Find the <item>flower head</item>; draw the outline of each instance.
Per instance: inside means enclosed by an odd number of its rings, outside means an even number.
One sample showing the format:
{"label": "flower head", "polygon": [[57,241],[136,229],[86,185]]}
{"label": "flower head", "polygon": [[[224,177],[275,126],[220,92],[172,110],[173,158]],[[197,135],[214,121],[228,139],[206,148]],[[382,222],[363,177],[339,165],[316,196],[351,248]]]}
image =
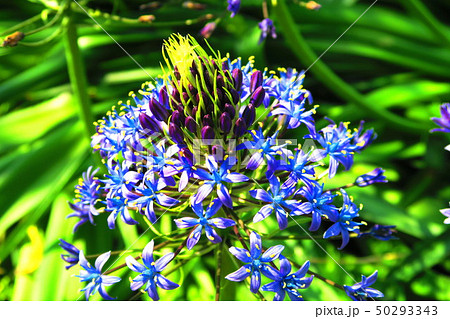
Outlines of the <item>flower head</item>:
{"label": "flower head", "polygon": [[277,38],[275,27],[272,20],[268,18],[267,18],[263,20],[258,24],[258,25],[261,30],[261,35],[258,43],[260,44],[261,43],[266,39],[269,34],[273,39]]}
{"label": "flower head", "polygon": [[342,244],[339,249],[343,249],[348,243],[350,237],[349,232],[354,232],[358,234],[360,233],[359,226],[365,224],[353,221],[353,218],[359,217],[359,209],[352,201],[345,191],[342,188],[341,191],[343,198],[343,207],[339,209],[339,213],[335,216],[330,216],[330,220],[335,223],[331,227],[327,229],[323,236],[325,238],[341,235],[342,237]]}
{"label": "flower head", "polygon": [[257,214],[254,216],[253,221],[255,223],[265,219],[275,210],[276,212],[277,219],[280,229],[286,229],[288,222],[287,218],[288,216],[286,209],[293,211],[290,215],[297,215],[298,213],[297,209],[298,205],[298,201],[293,199],[288,199],[295,191],[295,185],[290,185],[288,188],[284,185],[280,186],[280,181],[278,177],[274,176],[269,178],[270,188],[270,192],[260,189],[252,190],[249,192],[251,196],[261,201],[269,203],[261,207]]}
{"label": "flower head", "polygon": [[399,239],[393,235],[396,231],[395,229],[395,225],[386,226],[384,225],[379,225],[377,224],[373,226],[373,227],[369,232],[365,232],[360,234],[359,237],[364,237],[371,236],[379,240],[387,241],[388,240],[395,239]]}
{"label": "flower head", "polygon": [[302,296],[299,294],[298,289],[305,289],[310,286],[314,276],[306,277],[307,272],[310,264],[307,260],[298,271],[291,274],[291,265],[289,261],[284,256],[280,255],[279,257],[280,261],[280,270],[276,272],[275,281],[265,285],[260,290],[266,291],[270,291],[275,292],[274,301],[284,301],[286,292],[292,301],[299,301],[303,300]]}
{"label": "flower head", "polygon": [[217,195],[221,202],[227,207],[232,208],[233,204],[230,194],[227,188],[223,183],[234,183],[247,181],[249,179],[244,175],[239,173],[231,172],[230,170],[234,165],[234,159],[231,157],[226,157],[224,161],[220,165],[213,156],[207,156],[206,163],[209,173],[202,170],[198,170],[194,173],[198,176],[198,178],[204,181],[203,185],[198,188],[197,193],[192,197],[194,204],[200,204],[212,191],[215,185],[216,187]]}
{"label": "flower head", "polygon": [[86,259],[84,255],[83,251],[80,251],[79,258],[80,264],[83,269],[77,277],[81,278],[81,282],[89,282],[87,286],[81,290],[85,292],[86,301],[87,299],[88,301],[90,296],[95,294],[98,291],[103,298],[107,300],[113,300],[113,298],[106,293],[105,286],[109,286],[120,281],[121,277],[102,275],[102,269],[104,265],[108,260],[110,256],[111,252],[107,252],[101,255],[96,259],[95,263],[95,267],[92,267]]}
{"label": "flower head", "polygon": [[[440,212],[446,217],[447,217],[444,221],[445,224],[450,224],[450,208],[445,208],[447,209],[441,209]],[[450,206],[450,203],[449,204]]]}
{"label": "flower head", "polygon": [[360,187],[363,187],[371,185],[375,183],[387,183],[388,181],[384,175],[384,170],[380,168],[377,168],[372,171],[366,174],[364,174],[360,176],[355,180],[355,184]]}
{"label": "flower head", "polygon": [[61,239],[60,240],[59,246],[60,246],[69,254],[61,254],[61,258],[70,265],[65,265],[66,269],[69,269],[78,264],[79,260],[79,254],[80,250],[73,245]]}
{"label": "flower head", "polygon": [[381,298],[385,295],[378,290],[368,287],[374,284],[377,279],[378,273],[376,270],[373,274],[368,277],[362,276],[362,281],[351,286],[344,285],[345,292],[352,300],[357,301],[364,301],[370,298],[370,299],[377,298]]}
{"label": "flower head", "polygon": [[213,243],[218,243],[222,241],[221,237],[216,232],[213,227],[224,229],[235,225],[234,220],[219,217],[217,218],[212,218],[222,206],[222,204],[219,199],[214,199],[205,212],[202,204],[192,204],[192,209],[199,218],[185,217],[174,220],[178,228],[186,228],[195,227],[191,233],[187,241],[187,247],[190,251],[199,240],[203,229],[205,230],[207,239]]}
{"label": "flower head", "polygon": [[167,290],[172,290],[179,287],[179,285],[169,280],[160,273],[174,257],[173,253],[166,254],[155,262],[153,256],[154,243],[153,240],[147,244],[143,251],[142,256],[143,264],[139,263],[131,256],[127,256],[126,261],[127,266],[134,272],[141,273],[136,277],[135,277],[131,283],[131,290],[135,291],[145,285],[144,290],[148,292],[149,297],[156,301],[160,299],[157,291],[157,287]]}
{"label": "flower head", "polygon": [[228,5],[227,10],[231,12],[231,18],[232,18],[236,15],[239,10],[241,2],[240,0],[228,0]]}
{"label": "flower head", "polygon": [[73,203],[69,203],[70,207],[75,211],[68,215],[67,218],[74,217],[81,218],[74,227],[73,231],[75,232],[79,226],[88,221],[94,224],[94,216],[98,215],[98,210],[94,207],[99,200],[100,188],[101,186],[99,180],[95,177],[94,177],[98,170],[98,169],[92,171],[92,167],[89,167],[87,171],[84,173],[82,178],[80,178],[79,183],[75,188],[76,198]]}
{"label": "flower head", "polygon": [[277,259],[284,248],[284,246],[280,245],[273,246],[269,248],[262,254],[262,244],[261,237],[256,232],[252,232],[250,236],[250,252],[245,249],[235,247],[231,247],[229,250],[235,257],[245,263],[241,268],[225,277],[228,280],[237,282],[242,281],[249,276],[251,276],[250,292],[257,293],[261,284],[261,273],[270,279],[276,280],[277,276],[277,270],[267,264]]}
{"label": "flower head", "polygon": [[327,191],[323,192],[324,184],[320,185],[316,184],[307,184],[299,190],[296,194],[300,195],[307,200],[298,205],[298,210],[303,212],[303,214],[312,214],[312,220],[311,225],[309,229],[311,231],[317,231],[319,228],[321,223],[322,217],[332,220],[337,220],[338,216],[338,210],[335,205],[332,205],[333,198],[338,195],[334,195]]}
{"label": "flower head", "polygon": [[439,126],[440,126],[440,128],[436,128],[431,130],[430,132],[434,132],[438,131],[448,133],[450,133],[450,103],[445,103],[440,106],[441,117],[439,118],[435,117],[431,118],[432,121]]}

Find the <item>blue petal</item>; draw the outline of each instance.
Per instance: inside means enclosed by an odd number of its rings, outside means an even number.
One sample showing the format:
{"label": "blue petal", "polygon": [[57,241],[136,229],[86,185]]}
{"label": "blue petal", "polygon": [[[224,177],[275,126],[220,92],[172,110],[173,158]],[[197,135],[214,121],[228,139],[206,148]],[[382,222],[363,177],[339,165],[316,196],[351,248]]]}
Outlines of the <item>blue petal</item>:
{"label": "blue petal", "polygon": [[306,261],[298,271],[294,273],[295,276],[299,278],[303,278],[306,275],[310,265],[310,262],[308,261]]}
{"label": "blue petal", "polygon": [[251,266],[247,265],[244,265],[234,272],[229,274],[225,277],[225,279],[236,282],[238,282],[242,281],[250,275],[251,269],[250,271]]}
{"label": "blue petal", "polygon": [[284,277],[290,274],[291,270],[291,265],[288,259],[281,255],[279,256],[280,262],[280,274]]}
{"label": "blue petal", "polygon": [[136,272],[141,273],[147,269],[145,266],[138,262],[131,256],[127,256],[125,260],[127,265],[132,271]]}
{"label": "blue petal", "polygon": [[217,194],[223,204],[229,208],[233,208],[233,203],[228,190],[223,184],[219,183],[217,186]]}
{"label": "blue petal", "polygon": [[198,224],[199,224],[199,220],[195,218],[189,217],[184,217],[182,218],[173,220],[178,228],[187,228],[192,227]]}
{"label": "blue petal", "polygon": [[167,290],[171,290],[175,289],[179,287],[179,285],[169,280],[163,276],[159,274],[157,274],[156,277],[156,284],[161,288]]}
{"label": "blue petal", "polygon": [[262,244],[260,235],[255,232],[252,232],[250,235],[250,252],[251,256],[253,259],[257,259],[259,258],[261,254]]}
{"label": "blue petal", "polygon": [[279,226],[280,230],[282,230],[286,228],[288,224],[287,216],[287,212],[285,210],[280,207],[276,207],[276,213],[277,219]]}
{"label": "blue petal", "polygon": [[341,231],[341,229],[339,223],[336,223],[331,226],[331,227],[327,229],[323,236],[323,238],[327,238],[339,235]]}
{"label": "blue petal", "polygon": [[253,190],[249,191],[250,195],[254,198],[265,202],[273,202],[273,201],[272,197],[268,194],[268,192],[262,189],[255,189],[257,190]]}
{"label": "blue petal", "polygon": [[224,229],[235,225],[236,224],[234,220],[223,218],[214,218],[208,220],[209,225],[219,228]]}
{"label": "blue petal", "polygon": [[236,258],[245,263],[249,263],[252,262],[252,259],[250,254],[246,249],[234,247],[230,247],[229,249],[230,253],[236,257]]}
{"label": "blue petal", "polygon": [[261,275],[259,271],[256,271],[254,270],[251,275],[250,286],[250,291],[254,293],[257,293],[259,290],[261,283]]}
{"label": "blue petal", "polygon": [[202,231],[202,227],[201,225],[197,225],[191,233],[187,241],[187,246],[188,250],[190,250],[196,245],[200,238]]}
{"label": "blue petal", "polygon": [[218,243],[222,241],[221,237],[219,236],[213,228],[208,225],[205,225],[205,232],[207,239],[213,243]]}
{"label": "blue petal", "polygon": [[159,272],[161,272],[173,258],[174,256],[174,254],[172,253],[168,253],[156,261],[154,266],[156,271]]}
{"label": "blue petal", "polygon": [[96,259],[95,264],[95,268],[100,271],[102,270],[102,268],[109,258],[111,253],[110,251],[101,255]]}
{"label": "blue petal", "polygon": [[206,183],[204,184],[198,188],[197,192],[193,197],[194,203],[197,204],[201,203],[211,192],[213,189],[213,184],[211,183]]}
{"label": "blue petal", "polygon": [[277,259],[279,259],[278,258],[283,250],[284,250],[284,246],[282,245],[277,245],[269,248],[265,251],[260,259],[263,262],[271,262]]}
{"label": "blue petal", "polygon": [[220,208],[221,208],[222,204],[221,200],[217,199],[214,199],[210,204],[207,209],[205,214],[205,218],[208,219],[215,215]]}
{"label": "blue petal", "polygon": [[154,260],[153,257],[154,242],[152,239],[145,247],[142,254],[142,259],[144,263],[148,268],[152,267],[152,264]]}
{"label": "blue petal", "polygon": [[266,218],[272,213],[273,209],[272,203],[267,205],[263,206],[254,217],[253,219],[253,223],[255,223],[265,219]]}

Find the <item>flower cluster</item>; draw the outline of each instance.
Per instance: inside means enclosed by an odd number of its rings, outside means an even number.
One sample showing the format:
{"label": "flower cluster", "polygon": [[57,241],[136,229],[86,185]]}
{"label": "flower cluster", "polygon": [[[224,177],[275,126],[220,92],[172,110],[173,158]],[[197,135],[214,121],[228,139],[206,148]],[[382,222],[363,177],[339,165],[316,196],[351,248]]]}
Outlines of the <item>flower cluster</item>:
{"label": "flower cluster", "polygon": [[[71,205],[75,213],[68,216],[80,218],[74,232],[82,223],[106,216],[108,227],[114,230],[119,219],[130,227],[149,226],[157,233],[158,221],[162,215],[170,216],[177,230],[168,235],[161,234],[156,240],[169,239],[156,245],[150,237],[141,257],[127,253],[126,263],[102,273],[102,267],[109,257],[109,252],[99,256],[94,267],[89,265],[83,253],[62,240],[61,245],[69,254],[62,257],[71,267],[78,263],[84,268],[79,278],[90,283],[84,289],[87,298],[98,291],[103,298],[109,299],[104,287],[118,282],[120,278],[107,275],[127,265],[131,271],[140,273],[131,281],[132,292],[142,287],[154,301],[159,299],[157,287],[169,291],[179,286],[165,277],[173,270],[165,271],[166,265],[173,264],[176,270],[190,256],[208,254],[211,246],[220,243],[245,265],[225,277],[231,281],[245,281],[249,276],[251,292],[271,291],[275,293],[275,300],[284,300],[286,292],[291,300],[303,300],[298,290],[307,288],[312,281],[309,261],[304,263],[297,272],[291,273],[291,265],[300,265],[284,251],[284,244],[265,248],[261,238],[268,235],[256,228],[262,224],[276,232],[284,231],[299,232],[296,219],[310,220],[310,231],[317,232],[324,228],[323,238],[342,237],[341,250],[350,242],[350,233],[361,234],[359,227],[366,224],[358,218],[361,210],[343,188],[354,186],[362,187],[386,181],[381,168],[358,177],[354,183],[328,190],[323,177],[333,178],[339,171],[340,163],[346,171],[351,168],[356,154],[366,148],[376,137],[374,130],[363,130],[363,122],[353,131],[348,123],[332,124],[317,130],[314,116],[318,107],[312,104],[311,93],[303,88],[304,74],[293,69],[281,69],[277,72],[256,70],[252,58],[245,65],[241,59],[232,60],[213,51],[211,56],[192,38],[174,35],[164,43],[164,74],[152,83],[144,83],[138,95],[131,91],[129,101],[121,102],[96,123],[96,133],[92,139],[92,148],[101,155],[104,165],[103,177],[95,178],[96,171],[89,168],[76,188],[77,198]],[[287,129],[303,130],[304,138],[317,143],[312,149],[306,149],[295,141],[280,139]],[[178,243],[178,248],[155,262],[152,257],[155,249]],[[237,11],[238,2],[229,1],[229,5]],[[243,248],[231,246],[238,241]],[[273,282],[264,283],[267,277]],[[250,240],[250,250],[245,243]],[[207,240],[201,238],[204,232]]]}
{"label": "flower cluster", "polygon": [[[431,118],[432,121],[439,126],[441,127],[433,129],[429,132],[439,132],[450,133],[450,103],[445,103],[440,106],[440,110],[441,116],[440,118],[435,117]],[[445,224],[450,224],[450,208],[446,209],[439,210],[445,217],[447,217],[444,221]],[[450,144],[445,147],[445,150],[450,151]]]}

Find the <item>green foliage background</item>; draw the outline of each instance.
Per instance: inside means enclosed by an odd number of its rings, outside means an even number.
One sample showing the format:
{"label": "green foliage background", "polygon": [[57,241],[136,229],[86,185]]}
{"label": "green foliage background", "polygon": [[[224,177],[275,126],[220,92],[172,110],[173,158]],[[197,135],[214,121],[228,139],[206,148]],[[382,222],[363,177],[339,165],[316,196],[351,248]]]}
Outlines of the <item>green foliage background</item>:
{"label": "green foliage background", "polygon": [[[450,139],[442,134],[429,134],[431,116],[439,116],[439,104],[450,100],[450,27],[445,24],[449,7],[448,1],[380,0],[309,70],[304,83],[320,106],[318,113],[338,121],[350,121],[356,126],[362,119],[379,134],[375,143],[356,158],[356,164],[350,172],[338,174],[328,185],[335,187],[351,182],[359,175],[379,166],[385,168],[390,183],[350,191],[356,202],[365,204],[361,216],[371,224],[397,225],[399,240],[384,242],[373,240],[354,240],[342,253],[337,250],[337,241],[319,241],[324,247],[356,280],[378,269],[380,278],[374,287],[384,292],[386,300],[450,300],[450,231],[438,209],[447,207],[450,196],[449,152],[443,151]],[[50,26],[25,38],[17,47],[0,49],[0,300],[77,300],[81,283],[73,276],[77,270],[66,271],[60,258],[59,237],[74,242],[91,254],[124,248],[138,237],[137,229],[119,224],[119,231],[109,231],[104,220],[98,220],[97,227],[84,224],[76,235],[71,234],[74,221],[64,219],[70,212],[67,202],[73,197],[73,188],[82,172],[98,161],[91,153],[87,132],[92,132],[91,120],[100,117],[119,100],[127,100],[129,90],[138,90],[142,82],[149,80],[148,75],[121,50],[116,43],[70,0],[70,8],[54,18],[61,1],[17,0],[0,9],[0,32],[4,36],[18,30],[26,33],[50,22]],[[174,32],[198,36],[208,14],[223,18],[209,41],[215,49],[234,57],[256,56],[256,67],[274,69],[281,66],[305,69],[341,35],[373,1],[323,0],[320,11],[308,11],[296,1],[278,0],[276,7],[269,5],[269,12],[277,28],[278,38],[258,45],[259,31],[257,24],[262,18],[260,0],[244,0],[240,12],[233,20],[226,11],[226,1],[200,1],[208,7],[201,11],[184,9],[181,1],[165,1],[161,9],[150,13],[157,17],[152,24],[141,23],[136,19],[144,13],[138,7],[146,1],[101,0],[97,1],[79,1],[112,36],[153,77],[158,76],[162,41]],[[185,283],[180,289],[161,295],[165,300],[213,300],[215,291],[214,282],[215,259],[212,252],[208,257],[194,259],[172,275],[171,279]],[[300,263],[309,258],[313,270],[338,283],[352,285],[350,278],[310,240],[284,242],[288,251]],[[342,292],[317,280],[304,294],[305,300],[349,300]],[[126,278],[109,292],[123,300],[132,298]],[[236,285],[235,298],[254,300],[245,285]],[[66,44],[73,43],[74,28],[78,34],[79,56]],[[169,218],[162,218],[161,229],[168,231],[172,226]],[[72,67],[81,81],[70,80],[68,71]],[[143,238],[134,246],[141,249],[149,239]],[[22,27],[13,27],[27,20],[32,23]],[[299,130],[291,136],[304,136]],[[82,113],[87,120],[79,120]]]}

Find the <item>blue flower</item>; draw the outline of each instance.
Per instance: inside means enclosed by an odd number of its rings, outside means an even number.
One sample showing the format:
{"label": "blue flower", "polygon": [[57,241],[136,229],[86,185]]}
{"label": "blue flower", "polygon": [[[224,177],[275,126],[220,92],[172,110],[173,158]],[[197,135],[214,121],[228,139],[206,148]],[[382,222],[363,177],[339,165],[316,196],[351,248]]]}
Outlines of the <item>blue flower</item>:
{"label": "blue flower", "polygon": [[307,202],[302,202],[297,209],[305,214],[312,214],[312,220],[311,225],[309,229],[311,231],[316,231],[319,229],[321,222],[323,216],[331,220],[337,220],[338,213],[338,209],[333,205],[332,206],[333,198],[338,195],[334,195],[327,191],[325,193],[323,190],[324,184],[320,185],[314,184],[306,184],[306,186],[302,188],[297,191],[296,196],[298,194],[305,198]]}
{"label": "blue flower", "polygon": [[248,149],[249,150],[257,150],[250,158],[247,164],[246,168],[251,170],[255,170],[263,163],[264,159],[267,159],[268,168],[268,172],[273,172],[275,168],[275,158],[274,156],[283,154],[283,150],[286,144],[281,145],[277,145],[277,139],[278,131],[271,137],[265,138],[260,127],[258,131],[253,130],[249,131],[254,141],[247,141],[237,146],[236,150]]}
{"label": "blue flower", "polygon": [[228,0],[228,5],[227,10],[231,12],[231,18],[232,18],[236,15],[239,10],[241,2],[240,0]]}
{"label": "blue flower", "polygon": [[123,222],[129,225],[135,225],[139,223],[132,218],[129,212],[128,207],[128,199],[121,196],[116,196],[111,198],[107,198],[106,202],[107,206],[106,207],[106,211],[112,213],[108,217],[107,222],[110,229],[115,229],[115,220],[119,214]]}
{"label": "blue flower", "polygon": [[262,254],[262,246],[261,237],[256,232],[252,232],[250,236],[250,252],[245,249],[234,247],[230,247],[229,251],[238,259],[246,264],[244,265],[236,271],[226,276],[225,278],[231,281],[239,282],[242,281],[249,276],[251,276],[250,292],[257,293],[261,284],[261,273],[270,279],[275,280],[277,277],[277,270],[267,264],[277,259],[284,248],[284,246],[280,245],[270,247]]}
{"label": "blue flower", "polygon": [[195,173],[200,170],[194,167],[193,160],[193,154],[186,148],[182,148],[179,153],[179,164],[166,167],[165,170],[166,174],[170,176],[175,174],[179,174],[181,173],[179,182],[178,187],[178,191],[181,192],[188,185],[189,179],[193,177],[197,177]]}
{"label": "blue flower", "polygon": [[144,214],[153,224],[157,221],[154,209],[154,203],[156,200],[156,203],[163,206],[170,207],[178,203],[179,201],[159,192],[162,189],[166,186],[164,181],[161,179],[156,180],[153,172],[149,171],[144,175],[144,180],[141,186],[137,187],[135,192],[128,192],[124,195],[129,201],[130,206],[137,206],[142,214]]}
{"label": "blue flower", "polygon": [[[441,209],[440,212],[446,217],[448,217],[444,220],[444,224],[450,224],[450,208],[445,208],[447,209]],[[449,204],[450,206],[450,203]]]}
{"label": "blue flower", "polygon": [[222,203],[229,208],[233,208],[233,203],[227,187],[222,182],[233,183],[248,181],[248,177],[239,173],[231,172],[230,170],[234,165],[234,161],[230,157],[226,157],[219,167],[217,162],[213,156],[208,156],[206,160],[206,165],[210,173],[202,170],[196,170],[195,173],[198,178],[204,181],[203,185],[198,188],[197,192],[192,198],[194,204],[199,204],[209,195],[215,186],[217,187],[217,194]]}
{"label": "blue flower", "polygon": [[270,291],[275,292],[275,295],[273,301],[283,301],[285,298],[285,294],[287,293],[292,301],[299,301],[303,300],[302,296],[299,294],[298,289],[305,289],[310,286],[314,276],[309,277],[305,277],[310,265],[309,261],[306,261],[298,271],[294,273],[290,274],[291,270],[291,264],[284,256],[280,255],[279,257],[280,261],[280,269],[277,273],[275,281],[265,285],[260,290],[266,291]]}
{"label": "blue flower", "polygon": [[131,256],[127,256],[126,263],[131,270],[140,274],[133,279],[130,287],[133,292],[145,285],[144,290],[148,292],[149,297],[156,301],[160,299],[157,291],[157,287],[167,290],[172,290],[179,287],[179,285],[169,280],[162,275],[160,273],[174,257],[173,253],[167,254],[155,261],[153,257],[154,241],[152,240],[144,249],[142,255],[143,264],[139,263]]}
{"label": "blue flower", "polygon": [[365,301],[369,298],[381,298],[385,295],[378,290],[368,287],[374,284],[377,279],[378,272],[376,270],[373,274],[368,277],[362,276],[362,281],[351,286],[344,285],[345,292],[352,300],[357,301]]}
{"label": "blue flower", "polygon": [[273,39],[277,38],[277,33],[276,35],[275,27],[272,20],[268,18],[267,18],[263,20],[258,24],[258,25],[261,30],[261,35],[258,44],[262,43],[266,38],[269,34],[270,34]]}
{"label": "blue flower", "polygon": [[344,166],[345,170],[349,170],[353,164],[354,153],[360,151],[370,144],[373,139],[376,137],[371,129],[361,135],[362,129],[362,123],[357,131],[353,132],[348,129],[348,123],[340,123],[338,127],[333,122],[319,132],[323,135],[316,134],[312,134],[305,137],[312,137],[320,143],[324,149],[316,149],[311,155],[310,160],[314,162],[320,161],[328,155],[330,156],[329,173],[329,177],[330,179],[334,177],[340,163]]}
{"label": "blue flower", "polygon": [[59,246],[60,246],[69,254],[61,254],[61,256],[62,260],[68,263],[70,265],[66,265],[65,268],[68,269],[78,264],[79,260],[79,254],[80,252],[78,248],[77,248],[73,245],[61,239],[60,240]]}
{"label": "blue flower", "polygon": [[270,189],[270,193],[262,189],[251,190],[249,193],[253,197],[264,202],[268,202],[269,204],[263,206],[253,218],[253,222],[255,223],[265,219],[275,210],[280,230],[281,229],[286,229],[288,222],[287,218],[289,213],[282,207],[292,211],[291,215],[295,216],[299,214],[297,210],[298,205],[298,201],[293,199],[289,200],[287,198],[291,196],[295,191],[295,184],[288,187],[284,185],[280,187],[280,182],[279,178],[273,175],[273,176],[269,178]]}
{"label": "blue flower", "polygon": [[450,133],[450,103],[445,103],[440,106],[441,117],[439,118],[435,117],[431,118],[432,121],[439,126],[440,126],[440,128],[436,128],[431,130],[430,132],[434,132],[438,131],[448,133]]}
{"label": "blue flower", "polygon": [[377,224],[373,226],[373,227],[369,232],[365,232],[360,234],[359,237],[364,237],[371,236],[377,239],[385,241],[393,239],[397,239],[398,238],[392,235],[395,231],[395,225],[386,226],[384,225],[379,225]]}
{"label": "blue flower", "polygon": [[69,203],[70,207],[75,211],[68,215],[67,218],[74,217],[80,218],[80,222],[79,220],[74,227],[73,232],[77,230],[79,226],[88,221],[94,224],[94,217],[92,216],[97,216],[99,214],[95,207],[96,203],[99,201],[99,197],[100,191],[101,186],[98,179],[94,177],[98,170],[98,168],[92,172],[92,167],[89,167],[87,171],[83,173],[82,178],[79,183],[75,188],[76,198],[73,203]]}
{"label": "blue flower", "polygon": [[107,166],[109,173],[105,175],[106,179],[101,181],[104,185],[104,189],[108,191],[107,197],[113,197],[122,194],[122,189],[127,188],[125,189],[130,190],[133,185],[142,180],[142,174],[134,171],[129,170],[127,166],[125,160],[121,166],[119,162],[114,162],[108,161]]}
{"label": "blue flower", "polygon": [[86,301],[87,299],[88,301],[90,296],[95,294],[98,291],[103,298],[107,300],[113,300],[113,298],[107,294],[105,290],[105,286],[109,286],[120,281],[121,277],[102,275],[102,268],[109,258],[111,253],[112,252],[107,252],[101,255],[96,259],[95,263],[95,267],[92,267],[86,259],[82,251],[80,251],[79,258],[81,267],[85,270],[80,270],[80,275],[77,275],[77,277],[81,278],[80,282],[89,282],[87,286],[81,290],[85,292]]}
{"label": "blue flower", "polygon": [[385,171],[381,168],[377,168],[372,171],[366,174],[364,174],[360,176],[355,180],[355,184],[360,187],[363,187],[371,185],[375,183],[386,183],[388,182],[385,176],[383,175]]}
{"label": "blue flower", "polygon": [[314,183],[315,169],[318,165],[306,165],[310,162],[309,159],[309,153],[304,153],[302,149],[301,151],[300,144],[294,156],[289,150],[288,155],[286,160],[281,160],[279,165],[277,166],[276,170],[291,172],[288,178],[285,183],[287,185],[296,185],[300,181],[307,185]]}
{"label": "blue flower", "polygon": [[179,163],[172,157],[181,149],[176,145],[171,145],[166,150],[165,143],[165,139],[153,147],[156,154],[145,157],[147,161],[146,167],[151,171],[160,173],[161,177],[168,186],[175,186],[175,180],[171,176],[177,173],[170,168]]}
{"label": "blue flower", "polygon": [[351,200],[345,191],[342,188],[341,191],[343,198],[343,206],[344,207],[340,208],[338,216],[330,216],[330,220],[335,223],[324,233],[323,237],[327,238],[340,235],[341,233],[342,239],[342,244],[339,249],[342,249],[348,244],[350,235],[349,236],[349,232],[354,232],[359,234],[359,226],[366,223],[359,223],[352,220],[354,218],[358,217],[359,208],[354,204]]}
{"label": "blue flower", "polygon": [[222,206],[222,204],[219,199],[214,199],[205,212],[201,204],[192,204],[192,209],[199,218],[185,217],[174,220],[178,228],[186,228],[195,227],[191,233],[187,241],[187,248],[190,250],[196,245],[200,238],[203,229],[205,229],[206,237],[213,243],[218,243],[222,241],[221,237],[216,232],[212,227],[215,227],[223,229],[235,225],[234,220],[223,218],[212,218]]}
{"label": "blue flower", "polygon": [[288,124],[287,129],[293,129],[299,127],[301,123],[305,124],[311,134],[315,134],[315,127],[314,120],[312,115],[316,112],[314,108],[305,112],[305,105],[306,97],[299,101],[291,97],[288,101],[284,101],[281,103],[271,111],[270,115],[284,115],[288,116]]}

